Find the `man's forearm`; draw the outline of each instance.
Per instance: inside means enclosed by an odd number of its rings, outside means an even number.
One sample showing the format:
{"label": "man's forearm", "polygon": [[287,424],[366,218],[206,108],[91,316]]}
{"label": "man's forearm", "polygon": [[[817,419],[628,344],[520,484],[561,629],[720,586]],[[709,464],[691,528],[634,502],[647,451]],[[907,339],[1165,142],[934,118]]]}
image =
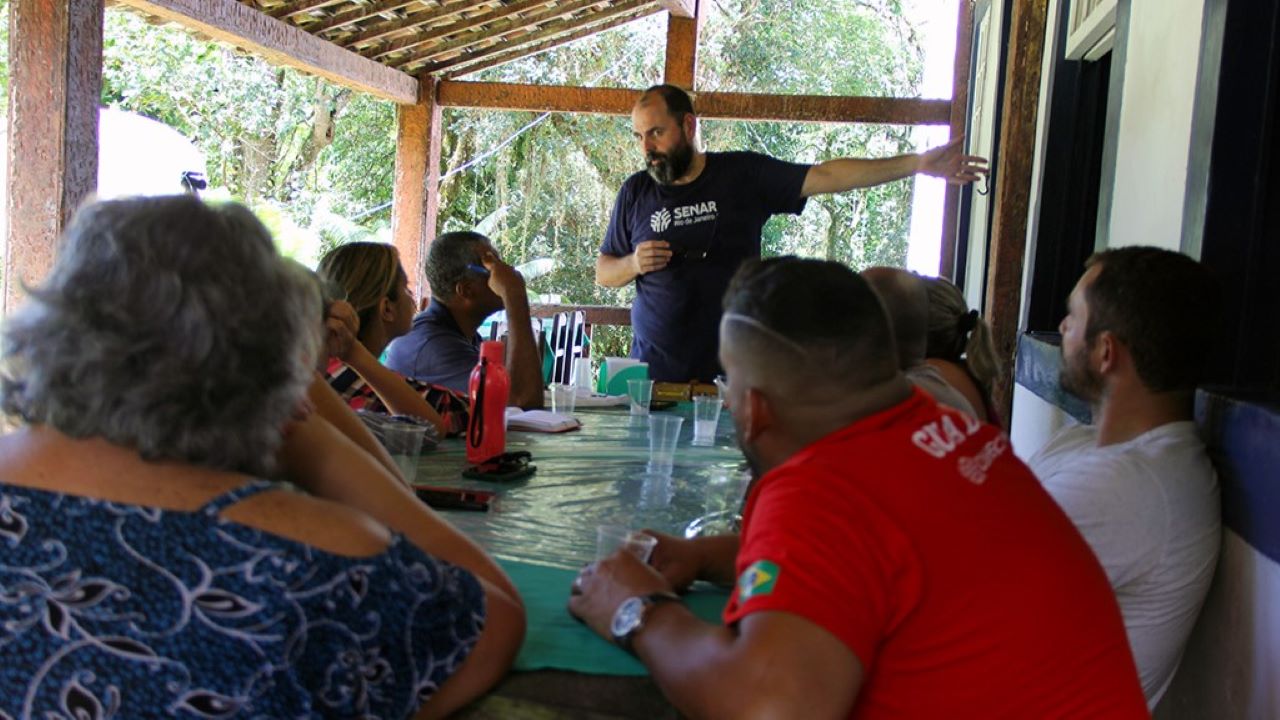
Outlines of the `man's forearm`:
{"label": "man's forearm", "polygon": [[508,327],[507,366],[511,381],[511,403],[525,409],[535,409],[543,407],[544,399],[542,380],[542,363],[538,353],[538,346],[533,334],[530,312],[526,297],[516,297],[505,303]]}
{"label": "man's forearm", "polygon": [[601,254],[597,258],[596,271],[596,283],[605,287],[621,287],[631,282],[637,277],[638,273],[634,265],[633,256],[629,255],[619,257]]}
{"label": "man's forearm", "polygon": [[915,153],[888,158],[877,159],[843,158],[829,160],[812,167],[806,176],[801,193],[803,197],[823,194],[844,192],[852,189],[870,187],[908,177],[916,173],[920,166],[920,156]]}

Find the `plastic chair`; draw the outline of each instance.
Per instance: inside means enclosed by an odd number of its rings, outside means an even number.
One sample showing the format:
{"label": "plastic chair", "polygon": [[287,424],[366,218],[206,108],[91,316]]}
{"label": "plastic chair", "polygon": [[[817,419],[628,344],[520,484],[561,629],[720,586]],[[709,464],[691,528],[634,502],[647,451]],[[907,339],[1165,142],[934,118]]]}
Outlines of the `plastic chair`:
{"label": "plastic chair", "polygon": [[588,357],[588,337],[584,311],[558,312],[553,318],[551,331],[548,340],[548,347],[552,360],[550,383],[572,383],[574,362],[577,358]]}

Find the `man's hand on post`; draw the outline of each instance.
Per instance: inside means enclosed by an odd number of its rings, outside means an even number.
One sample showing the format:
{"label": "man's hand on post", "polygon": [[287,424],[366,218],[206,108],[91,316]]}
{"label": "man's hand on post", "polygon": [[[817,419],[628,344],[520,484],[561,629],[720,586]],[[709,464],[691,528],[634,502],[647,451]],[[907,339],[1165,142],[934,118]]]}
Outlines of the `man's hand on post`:
{"label": "man's hand on post", "polygon": [[654,568],[647,565],[625,550],[619,550],[609,557],[584,567],[572,584],[568,607],[569,612],[607,640],[612,641],[611,622],[617,607],[629,597],[647,595],[658,592],[672,592],[671,586]]}
{"label": "man's hand on post", "polygon": [[919,157],[919,172],[929,176],[942,178],[951,184],[967,184],[987,175],[989,171],[987,159],[980,156],[966,155],[962,154],[964,136],[960,135],[945,144],[922,153]]}
{"label": "man's hand on post", "polygon": [[667,266],[672,256],[672,251],[669,243],[662,240],[647,240],[637,244],[632,257],[637,276],[660,270]]}

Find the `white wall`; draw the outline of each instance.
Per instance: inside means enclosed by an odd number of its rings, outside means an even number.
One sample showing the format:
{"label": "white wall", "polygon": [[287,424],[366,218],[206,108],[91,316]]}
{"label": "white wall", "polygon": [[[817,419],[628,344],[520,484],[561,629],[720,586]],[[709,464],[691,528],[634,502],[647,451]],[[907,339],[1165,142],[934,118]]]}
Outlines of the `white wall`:
{"label": "white wall", "polygon": [[1195,96],[1204,0],[1132,0],[1126,53],[1123,100],[1120,109],[1116,167],[1108,246],[1113,247],[1138,244],[1155,245],[1178,251],[1180,246],[1193,106]]}
{"label": "white wall", "polygon": [[1185,650],[1182,662],[1169,689],[1156,709],[1156,720],[1198,720],[1202,718],[1280,718],[1280,677],[1274,676],[1280,665],[1280,602],[1280,566],[1250,546],[1234,532],[1225,530],[1217,573],[1200,617]]}

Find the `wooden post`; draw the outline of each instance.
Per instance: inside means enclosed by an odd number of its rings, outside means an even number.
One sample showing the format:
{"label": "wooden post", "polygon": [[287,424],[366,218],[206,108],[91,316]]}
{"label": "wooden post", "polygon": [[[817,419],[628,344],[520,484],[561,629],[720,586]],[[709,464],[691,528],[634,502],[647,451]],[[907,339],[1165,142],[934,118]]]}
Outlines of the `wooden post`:
{"label": "wooden post", "polygon": [[[967,125],[969,86],[971,71],[974,14],[974,4],[968,0],[960,0],[954,68],[950,123],[950,137],[954,138],[963,133]],[[958,263],[957,254],[959,235],[959,211],[962,187],[948,184],[945,192],[942,222],[942,238],[939,271],[940,276],[954,280],[957,274]]]}
{"label": "wooden post", "polygon": [[993,401],[1003,418],[1011,418],[1013,384],[1012,371],[1019,330],[1021,293],[1027,237],[1030,192],[1046,27],[1047,0],[1014,0],[1011,18],[1010,46],[1005,67],[1005,89],[1003,101],[1003,118],[999,141],[989,270],[984,314],[991,326],[997,353],[1006,370],[1005,376],[993,390]]}
{"label": "wooden post", "polygon": [[442,126],[441,106],[437,102],[437,80],[425,75],[420,82],[420,99],[416,105],[402,105],[397,108],[398,129],[393,198],[392,235],[412,288],[418,298],[425,298],[429,291],[422,266],[429,246],[436,236],[438,217],[438,193],[440,177]]}
{"label": "wooden post", "polygon": [[673,12],[669,15],[665,59],[664,82],[678,86],[688,91],[693,92],[696,77],[698,36],[702,19],[700,3],[692,0],[693,17],[681,17]]}
{"label": "wooden post", "polygon": [[98,115],[101,90],[102,41],[104,8],[102,0],[12,0],[9,10],[10,44],[10,79],[8,99],[8,236],[3,271],[3,313],[8,314],[22,302],[25,294],[21,285],[39,283],[53,266],[59,234],[80,203],[96,189],[98,165]]}

